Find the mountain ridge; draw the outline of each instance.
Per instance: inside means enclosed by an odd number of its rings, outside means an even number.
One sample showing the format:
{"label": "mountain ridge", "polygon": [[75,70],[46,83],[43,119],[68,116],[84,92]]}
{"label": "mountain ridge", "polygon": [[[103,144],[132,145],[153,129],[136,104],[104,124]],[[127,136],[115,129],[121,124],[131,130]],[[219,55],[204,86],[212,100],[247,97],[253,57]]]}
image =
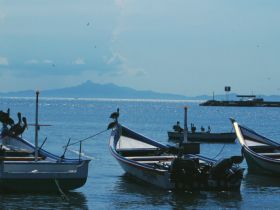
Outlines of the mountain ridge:
{"label": "mountain ridge", "polygon": [[[102,84],[97,83],[93,83],[93,82],[89,80],[77,86],[75,86],[56,89],[52,89],[44,90],[40,91],[43,97],[49,97],[72,98],[110,98],[133,99],[174,99],[183,100],[187,99],[186,96],[181,95],[177,94],[161,93],[147,90],[141,91],[143,90],[136,90],[132,88],[119,86],[112,83]],[[34,90],[25,90],[23,91],[16,91],[3,93],[2,91],[0,94],[0,96],[13,97],[34,97]]]}
{"label": "mountain ridge", "polygon": [[[112,83],[103,84],[95,83],[89,80],[85,82],[75,86],[55,89],[49,89],[40,91],[42,97],[67,98],[101,98],[124,99],[159,99],[182,100],[209,100],[213,99],[213,97],[205,94],[196,96],[186,96],[178,94],[164,93],[157,92],[148,90],[137,90],[132,88],[120,86]],[[34,90],[25,90],[21,91],[17,91],[7,92],[6,93],[0,92],[0,97],[35,97]],[[215,100],[240,100],[235,96],[239,94],[231,93],[226,96],[225,94],[219,94],[214,96]],[[280,95],[256,95],[267,101],[280,101]]]}

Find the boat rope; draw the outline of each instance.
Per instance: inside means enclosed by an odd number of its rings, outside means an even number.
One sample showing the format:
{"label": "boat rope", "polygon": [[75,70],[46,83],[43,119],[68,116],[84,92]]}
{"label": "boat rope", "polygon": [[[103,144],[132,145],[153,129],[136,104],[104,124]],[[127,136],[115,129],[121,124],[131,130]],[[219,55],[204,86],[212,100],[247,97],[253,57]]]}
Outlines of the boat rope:
{"label": "boat rope", "polygon": [[68,143],[65,147],[64,145],[63,148],[67,148],[67,147],[75,144],[80,143],[87,140],[97,136],[113,128],[118,124],[117,120],[114,121],[110,123],[109,123],[108,127],[104,130],[92,135],[80,140],[74,142],[70,144],[69,145],[69,141]]}
{"label": "boat rope", "polygon": [[87,140],[95,137],[107,131],[109,129],[105,129],[107,130],[104,130],[92,135],[80,140],[74,142],[65,146],[63,146],[63,148],[74,145]]}
{"label": "boat rope", "polygon": [[71,152],[82,156],[89,159],[94,160],[95,158],[91,156],[86,155],[83,153],[80,154],[79,151],[75,150],[74,150],[67,148],[67,150]]}
{"label": "boat rope", "polygon": [[62,190],[57,179],[54,179],[56,185],[58,189],[61,194],[62,198],[67,199],[65,200],[69,201],[69,199],[66,195]]}
{"label": "boat rope", "polygon": [[226,144],[225,143],[217,155],[211,159],[216,159],[222,152],[225,147]]}

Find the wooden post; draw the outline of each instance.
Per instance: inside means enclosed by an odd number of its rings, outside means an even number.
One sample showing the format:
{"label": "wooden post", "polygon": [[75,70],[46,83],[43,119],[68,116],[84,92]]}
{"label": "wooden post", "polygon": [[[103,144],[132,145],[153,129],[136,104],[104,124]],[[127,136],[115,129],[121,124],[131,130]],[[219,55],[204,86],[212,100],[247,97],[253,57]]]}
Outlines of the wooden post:
{"label": "wooden post", "polygon": [[39,161],[38,160],[38,132],[39,128],[38,119],[38,108],[39,104],[38,100],[39,96],[39,92],[37,89],[36,94],[36,106],[35,121],[35,162]]}
{"label": "wooden post", "polygon": [[187,143],[188,139],[187,136],[188,132],[187,119],[187,111],[188,107],[186,105],[184,108],[184,138],[183,143]]}

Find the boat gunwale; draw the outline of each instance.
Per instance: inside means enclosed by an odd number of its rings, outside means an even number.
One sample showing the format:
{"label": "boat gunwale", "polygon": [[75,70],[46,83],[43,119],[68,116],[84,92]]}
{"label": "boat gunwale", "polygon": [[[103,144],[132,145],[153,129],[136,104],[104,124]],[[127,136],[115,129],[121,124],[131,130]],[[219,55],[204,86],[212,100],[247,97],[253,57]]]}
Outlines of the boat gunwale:
{"label": "boat gunwale", "polygon": [[[87,158],[80,158],[82,159],[74,158],[63,158],[59,157],[59,156],[47,151],[44,149],[40,148],[39,153],[47,157],[55,160],[57,162],[51,161],[50,162],[58,163],[60,162],[72,164],[74,163],[81,162],[85,161],[90,162],[91,160]],[[35,146],[30,142],[22,138],[18,137],[11,137],[18,141],[29,146],[30,147],[35,150]],[[0,138],[3,138],[2,134],[1,136],[0,134]],[[33,161],[35,160],[31,161],[30,162],[37,163]],[[20,162],[25,162],[23,161],[17,161]],[[37,162],[41,162],[41,159],[40,161]],[[26,161],[28,162],[30,161]]]}
{"label": "boat gunwale", "polygon": [[[117,143],[120,139],[121,135],[119,136],[117,136],[117,131],[121,130],[120,129],[119,127],[114,129],[116,129],[117,130],[113,130],[111,134],[111,139],[110,137],[109,145],[110,151],[114,158],[118,159],[117,160],[138,168],[144,170],[156,173],[162,175],[163,175],[168,172],[168,170],[160,169],[154,167],[144,163],[139,163],[139,162],[132,159],[129,159],[124,156],[120,155],[116,150],[116,147]],[[150,140],[150,143],[160,144],[163,148],[166,148],[166,146],[159,143],[155,141],[151,140],[146,137],[139,134],[139,136],[144,137],[146,140]],[[119,125],[116,126],[121,126],[121,127],[126,129],[132,132],[132,133],[136,133],[135,132],[119,124]],[[143,142],[148,143],[147,141],[143,141]]]}
{"label": "boat gunwale", "polygon": [[[278,143],[271,140],[255,132],[255,131],[248,128],[244,127],[240,125],[236,122],[234,122],[238,129],[235,129],[237,133],[241,135],[243,143],[243,145],[240,139],[238,138],[238,140],[242,147],[247,153],[248,154],[252,156],[260,159],[264,161],[269,162],[280,163],[280,159],[277,159],[262,155],[254,151],[248,146],[246,141],[260,142],[253,139],[245,139],[243,134],[242,129],[244,129],[251,134],[252,134],[256,135],[260,137],[265,141],[263,142],[267,142],[266,144],[270,145],[268,146],[272,146],[277,147],[273,145],[270,144],[275,144],[277,145]],[[237,134],[237,137],[239,136]],[[279,145],[280,147],[280,144]]]}

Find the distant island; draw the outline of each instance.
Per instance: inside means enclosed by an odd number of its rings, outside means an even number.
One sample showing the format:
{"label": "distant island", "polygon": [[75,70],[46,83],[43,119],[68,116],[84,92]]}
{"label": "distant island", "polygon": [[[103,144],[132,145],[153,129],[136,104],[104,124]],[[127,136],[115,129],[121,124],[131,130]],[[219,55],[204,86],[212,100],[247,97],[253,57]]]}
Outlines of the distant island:
{"label": "distant island", "polygon": [[[102,84],[94,83],[88,80],[88,81],[76,86],[57,89],[45,90],[40,91],[42,97],[73,98],[102,98],[125,99],[159,99],[182,100],[186,100],[188,97],[181,95],[164,93],[160,93],[152,91],[144,91],[136,90],[131,88],[118,86],[114,84]],[[10,92],[4,93],[0,93],[0,97],[34,97],[34,90],[26,90],[24,91]]]}
{"label": "distant island", "polygon": [[224,101],[218,100],[213,100],[215,99],[205,101],[205,102],[198,104],[201,106],[229,106],[248,107],[280,107],[280,102],[278,101],[266,101],[262,98],[258,97],[255,96],[257,95],[237,95],[238,100],[222,100]]}
{"label": "distant island", "polygon": [[[41,90],[41,97],[68,98],[101,98],[124,99],[151,99],[174,100],[196,100],[203,101],[210,100],[214,97],[207,95],[191,96],[186,96],[178,94],[162,93],[147,90],[147,91],[138,90],[131,88],[119,86],[111,83],[107,84],[99,84],[88,80],[88,81],[76,86],[57,89]],[[34,90],[25,90],[23,91],[5,92],[0,92],[0,97],[34,97]],[[264,96],[266,95],[259,95],[266,100],[276,101],[280,101],[280,96],[278,95]],[[226,95],[221,94],[219,95],[215,95],[215,99],[220,100],[224,100]],[[228,99],[235,98],[237,94],[232,93],[227,95]]]}

